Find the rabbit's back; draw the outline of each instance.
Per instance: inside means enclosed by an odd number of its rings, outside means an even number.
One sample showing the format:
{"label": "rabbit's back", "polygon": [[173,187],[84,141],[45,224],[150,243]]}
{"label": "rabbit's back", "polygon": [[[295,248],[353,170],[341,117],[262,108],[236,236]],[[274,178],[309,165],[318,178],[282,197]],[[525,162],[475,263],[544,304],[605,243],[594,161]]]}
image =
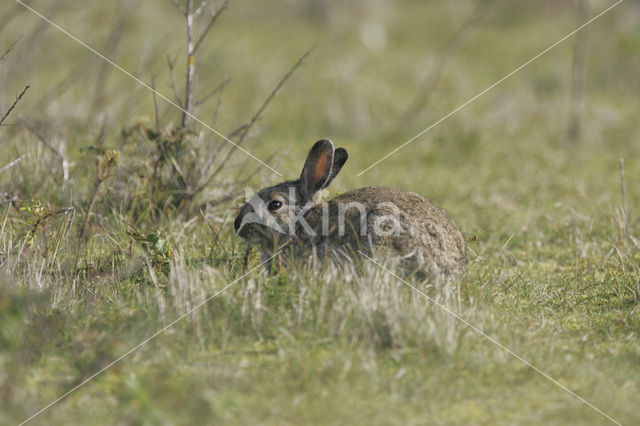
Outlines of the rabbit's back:
{"label": "rabbit's back", "polygon": [[[316,232],[314,245],[336,250],[345,249],[349,251],[361,250],[368,254],[375,254],[390,249],[400,256],[402,266],[409,271],[415,271],[422,276],[457,276],[463,272],[466,257],[465,253],[466,249],[465,241],[455,221],[443,210],[434,206],[423,197],[417,194],[386,187],[363,187],[342,194],[329,201],[327,206],[314,208],[305,216]],[[323,230],[322,214],[326,217]],[[366,220],[361,219],[364,213]]]}
{"label": "rabbit's back", "polygon": [[345,148],[336,148],[329,139],[321,139],[314,144],[308,154],[299,179],[282,183],[262,190],[248,201],[240,210],[234,222],[234,230],[249,243],[260,247],[262,259],[273,258],[276,248],[279,260],[313,259],[322,262],[351,257],[360,251],[379,258],[398,257],[402,267],[409,273],[416,272],[417,276],[433,279],[460,275],[464,269],[466,247],[464,239],[456,223],[442,210],[434,206],[420,195],[384,187],[364,187],[347,192],[327,202],[322,202],[321,191],[328,186],[340,171],[349,157]]}

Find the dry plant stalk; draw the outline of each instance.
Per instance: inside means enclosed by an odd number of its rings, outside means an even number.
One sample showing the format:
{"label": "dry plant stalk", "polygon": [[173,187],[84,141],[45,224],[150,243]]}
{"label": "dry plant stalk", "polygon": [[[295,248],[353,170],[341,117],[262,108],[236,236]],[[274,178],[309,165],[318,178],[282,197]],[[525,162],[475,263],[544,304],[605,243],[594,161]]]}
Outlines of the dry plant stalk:
{"label": "dry plant stalk", "polygon": [[[49,25],[45,20],[40,20],[23,42],[23,48],[16,52],[12,66],[20,64],[22,66],[28,66],[29,61],[32,61],[33,66],[37,66],[40,64],[33,64],[33,61],[37,61],[38,56],[31,55],[31,59],[27,59],[26,55],[36,50],[35,46],[42,38],[46,36]],[[47,2],[48,6],[42,14],[50,19],[55,20],[57,13],[64,9],[64,2],[67,0],[54,0]],[[18,14],[24,10],[25,7],[16,2],[15,3],[19,9]],[[23,2],[29,4],[30,2]]]}
{"label": "dry plant stalk", "polygon": [[0,64],[3,62],[14,47],[18,42],[20,40],[21,36],[19,36],[0,57]]}
{"label": "dry plant stalk", "polygon": [[423,82],[416,92],[402,118],[402,122],[407,123],[414,119],[417,115],[427,107],[443,76],[449,61],[453,58],[456,53],[464,46],[466,42],[488,12],[488,7],[478,5],[477,2],[472,11],[458,28],[444,44],[441,49],[433,66]]}
{"label": "dry plant stalk", "polygon": [[[106,56],[113,56],[117,50],[122,40],[126,30],[131,20],[134,3],[127,0],[120,0],[117,7],[117,16],[112,26],[104,46],[103,51]],[[95,83],[93,99],[91,107],[91,115],[94,115],[101,110],[107,96],[106,92],[107,86],[106,81],[109,73],[112,69],[112,65],[105,61],[101,61],[98,66],[97,75]]]}
{"label": "dry plant stalk", "polygon": [[[231,156],[244,141],[249,131],[257,121],[270,103],[280,91],[284,85],[293,74],[302,64],[306,58],[310,55],[314,48],[308,50],[302,55],[298,59],[289,71],[284,75],[276,86],[257,111],[248,122],[242,125],[228,135],[229,138],[239,135],[238,142],[232,147],[227,152],[225,156],[211,175],[200,185],[194,190],[194,194],[198,193],[208,186],[223,169],[227,164]],[[219,152],[220,146],[215,152]]]}
{"label": "dry plant stalk", "polygon": [[0,167],[0,173],[4,172],[4,171],[9,169],[16,165],[20,162],[25,158],[25,155],[21,155],[20,157],[12,161],[4,166]]}
{"label": "dry plant stalk", "polygon": [[[96,178],[93,189],[92,194],[82,226],[79,232],[79,238],[83,237],[87,228],[93,208],[100,195],[103,183],[111,176],[113,171],[116,166],[119,155],[118,151],[110,150],[96,156]],[[100,145],[102,139],[104,128],[103,129],[98,137],[96,145]]]}
{"label": "dry plant stalk", "polygon": [[[18,253],[18,258],[20,258],[31,237],[33,237],[38,230],[49,218],[63,215],[67,216],[71,213],[71,216],[65,227],[64,233],[66,234],[70,228],[72,222],[75,217],[75,207],[72,206],[56,210],[52,210],[48,207],[42,211],[41,215],[21,233],[17,239],[18,241],[24,237]],[[60,240],[59,240],[55,250],[56,253],[58,251]]]}
{"label": "dry plant stalk", "polygon": [[97,201],[99,192],[104,181],[104,180],[99,178],[94,182],[94,186],[91,198],[89,203],[87,209],[83,223],[79,232],[79,238],[83,237],[88,226],[91,214],[96,201]]}
{"label": "dry plant stalk", "polygon": [[[198,6],[194,8],[194,0],[187,0],[186,4],[182,5],[176,0],[172,0],[173,4],[179,9],[186,19],[187,39],[187,52],[186,75],[184,103],[177,94],[173,77],[171,77],[175,95],[179,103],[183,105],[183,111],[181,123],[182,127],[187,127],[195,103],[193,95],[196,64],[196,55],[204,40],[218,18],[228,6],[229,0],[225,0],[221,6],[217,11],[212,7],[212,12],[210,17],[201,33],[197,36],[194,26],[195,21],[204,11],[207,7],[207,1],[202,0]],[[172,62],[169,58],[169,66],[172,75],[174,66]]]}
{"label": "dry plant stalk", "polygon": [[21,121],[25,128],[35,135],[39,141],[56,155],[61,161],[63,172],[63,181],[64,183],[68,182],[69,178],[69,164],[63,152],[58,148],[54,145],[35,128],[36,127],[27,120],[21,117]]}
{"label": "dry plant stalk", "polygon": [[4,122],[9,115],[26,92],[30,87],[31,86],[27,85],[20,94],[21,95],[18,95],[13,103],[7,111],[3,114],[2,118],[0,118],[0,126],[2,126]]}

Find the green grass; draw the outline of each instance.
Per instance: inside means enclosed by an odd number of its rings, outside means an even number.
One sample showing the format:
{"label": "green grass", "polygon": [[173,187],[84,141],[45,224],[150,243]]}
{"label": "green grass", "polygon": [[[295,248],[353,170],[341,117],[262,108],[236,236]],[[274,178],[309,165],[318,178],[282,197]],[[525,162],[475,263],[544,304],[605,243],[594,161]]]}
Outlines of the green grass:
{"label": "green grass", "polygon": [[[22,162],[0,173],[0,190],[18,198],[16,206],[0,205],[0,424],[19,423],[230,283],[235,284],[34,419],[33,424],[196,424],[609,424],[608,419],[371,263],[364,262],[362,274],[329,270],[319,274],[304,265],[269,276],[259,268],[243,278],[245,245],[233,235],[231,223],[247,185],[258,189],[280,179],[238,151],[225,164],[224,172],[194,198],[184,198],[170,161],[159,161],[162,140],[189,176],[212,159],[220,139],[199,125],[192,134],[172,136],[181,114],[160,100],[161,137],[155,139],[153,99],[148,91],[54,29],[18,7],[19,13],[0,28],[0,54],[21,34],[21,40],[0,66],[0,111],[4,111],[27,83],[32,87],[6,121],[29,120],[53,145],[62,147],[69,162],[70,181],[63,183],[61,161],[22,126],[0,127],[0,167],[24,154]],[[473,2],[407,1],[333,3],[325,17],[313,13],[307,2],[233,2],[217,24],[198,58],[198,93],[205,93],[230,76],[214,127],[225,134],[250,119],[282,76],[309,47],[317,46],[250,132],[245,147],[291,179],[297,176],[310,145],[323,136],[348,149],[351,158],[330,189],[331,195],[371,183],[420,192],[455,217],[469,241],[467,278],[456,288],[427,288],[429,295],[621,423],[640,422],[640,252],[624,235],[618,159],[624,157],[630,230],[640,236],[640,146],[637,142],[639,40],[637,3],[627,1],[590,26],[582,138],[568,144],[573,38],[561,45],[360,177],[356,174],[577,27],[574,6],[547,2],[487,2],[485,15],[448,59],[430,101],[411,116],[405,114],[446,44],[472,10]],[[177,56],[177,85],[183,87],[184,25],[171,3],[143,0],[126,10],[122,39],[107,56],[148,83],[154,73],[157,90],[171,96],[166,55]],[[67,0],[46,15],[102,52],[118,16],[117,2],[81,7]],[[381,50],[367,49],[361,39],[362,25],[376,21],[386,29],[387,45]],[[98,181],[102,181],[84,237],[79,234]],[[197,116],[211,123],[216,98],[196,110]],[[44,13],[53,3],[38,0],[31,5]],[[592,2],[592,16],[610,3]],[[247,269],[258,267],[258,255],[252,252]],[[76,210],[49,215],[70,206]]]}

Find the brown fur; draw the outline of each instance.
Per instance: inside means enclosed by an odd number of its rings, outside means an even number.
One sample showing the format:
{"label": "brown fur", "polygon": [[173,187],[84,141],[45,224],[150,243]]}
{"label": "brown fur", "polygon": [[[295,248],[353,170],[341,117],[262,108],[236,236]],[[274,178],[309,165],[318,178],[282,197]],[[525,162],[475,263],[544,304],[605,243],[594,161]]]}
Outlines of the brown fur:
{"label": "brown fur", "polygon": [[[263,190],[257,195],[267,207],[272,200],[279,200],[284,206],[276,211],[264,211],[284,230],[288,230],[288,222],[291,211],[298,215],[305,209],[304,218],[314,232],[309,233],[298,227],[293,237],[286,232],[281,233],[257,223],[248,224],[239,229],[243,217],[254,209],[252,205],[245,205],[236,219],[235,225],[238,235],[259,246],[265,259],[274,254],[274,249],[287,246],[286,252],[291,256],[298,258],[312,257],[321,262],[353,256],[360,252],[370,256],[390,255],[399,257],[401,267],[409,274],[415,273],[419,278],[454,278],[463,275],[465,262],[465,241],[455,221],[442,210],[434,206],[420,195],[386,187],[366,187],[353,190],[332,199],[323,205],[320,201],[320,190],[332,180],[346,160],[346,151],[336,152],[338,160],[333,159],[333,144],[327,140],[321,140],[312,148],[299,180],[280,184]],[[390,215],[397,217],[400,232],[385,236],[373,231],[376,222]],[[366,210],[366,233],[363,233],[360,211],[354,208],[344,210],[344,228],[341,232],[338,225],[340,206],[345,206],[354,201]],[[308,181],[309,177],[326,179],[326,183]],[[334,166],[323,164],[327,158],[334,162]],[[327,219],[323,225],[323,211],[328,211]],[[314,185],[318,188],[315,192],[308,190]],[[290,200],[290,190],[296,200]],[[390,220],[378,223],[390,225]]]}

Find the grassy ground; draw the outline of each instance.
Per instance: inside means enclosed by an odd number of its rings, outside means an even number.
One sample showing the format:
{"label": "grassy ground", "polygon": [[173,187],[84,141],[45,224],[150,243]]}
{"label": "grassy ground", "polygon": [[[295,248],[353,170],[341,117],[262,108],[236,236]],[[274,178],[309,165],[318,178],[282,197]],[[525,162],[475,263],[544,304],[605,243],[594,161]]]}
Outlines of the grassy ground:
{"label": "grassy ground", "polygon": [[[31,86],[4,124],[20,124],[0,128],[0,167],[24,155],[19,163],[0,172],[0,425],[19,423],[233,281],[232,286],[31,421],[35,424],[188,424],[205,422],[231,424],[611,424],[610,420],[371,263],[363,263],[364,273],[315,273],[304,266],[269,276],[259,269],[243,278],[245,245],[233,235],[231,222],[247,185],[258,189],[280,178],[238,151],[224,162],[227,146],[200,124],[192,134],[178,131],[180,112],[160,99],[158,129],[150,92],[20,6],[7,3],[0,8],[0,52],[22,36],[0,67],[0,111],[5,111],[27,83]],[[568,140],[574,42],[571,38],[365,174],[357,173],[577,27],[580,17],[572,2],[512,1],[460,2],[329,2],[324,12],[308,2],[232,2],[211,33],[197,59],[197,93],[205,94],[230,76],[216,114],[217,96],[195,110],[196,115],[226,134],[249,120],[303,51],[316,47],[248,133],[243,146],[291,179],[297,175],[310,144],[326,136],[352,154],[330,192],[376,183],[420,192],[455,217],[469,241],[467,278],[452,292],[428,288],[429,295],[622,424],[640,423],[640,251],[625,237],[618,159],[625,157],[627,214],[631,233],[640,234],[640,148],[637,125],[640,60],[640,4],[628,0],[588,27],[581,135],[574,142]],[[183,93],[184,21],[169,1],[120,1],[81,7],[73,0],[36,0],[29,4],[142,79],[172,98],[166,55],[176,58],[177,89]],[[208,166],[223,170],[198,194],[188,195],[171,158],[177,162],[190,186]],[[35,134],[60,150],[69,164],[69,179],[64,181],[62,162]],[[590,17],[613,3],[596,0],[590,2]],[[253,252],[246,270],[259,265]]]}

